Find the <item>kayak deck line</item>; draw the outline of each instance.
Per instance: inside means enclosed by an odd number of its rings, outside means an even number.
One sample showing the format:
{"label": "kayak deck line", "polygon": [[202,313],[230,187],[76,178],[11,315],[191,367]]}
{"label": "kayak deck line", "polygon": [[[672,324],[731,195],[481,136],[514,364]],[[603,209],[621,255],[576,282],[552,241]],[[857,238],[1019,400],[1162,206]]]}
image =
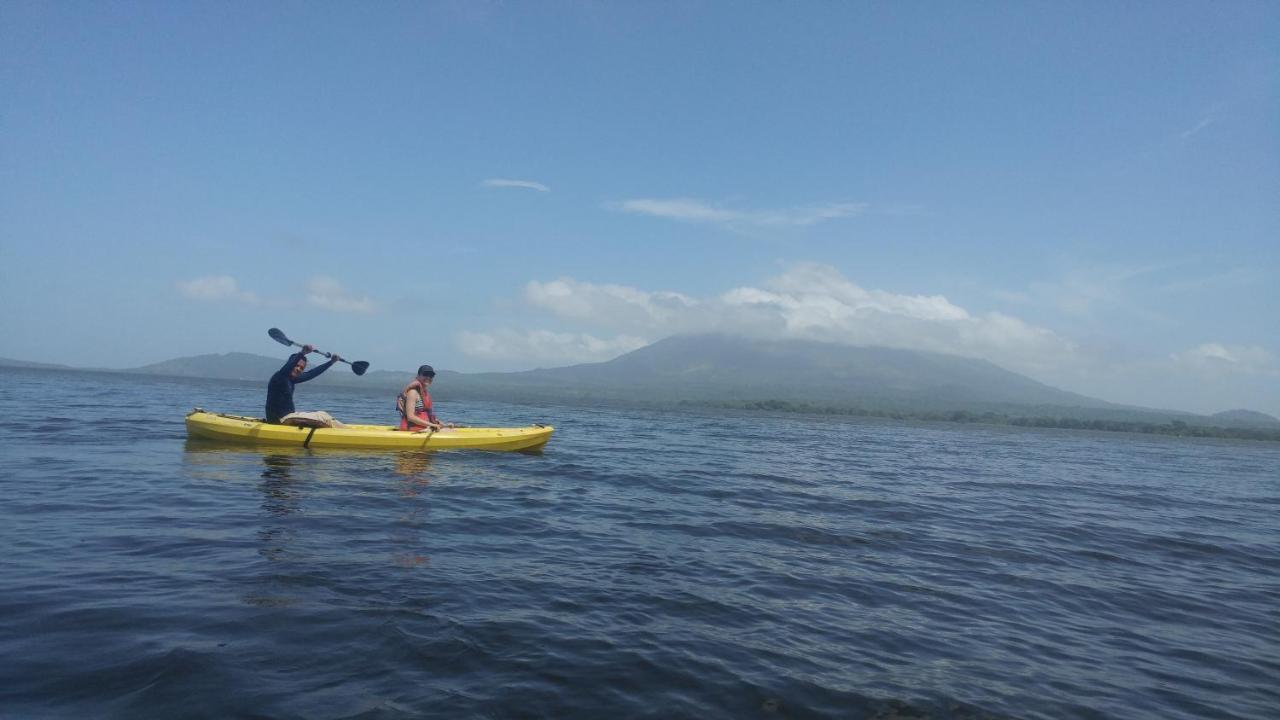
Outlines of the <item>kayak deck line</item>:
{"label": "kayak deck line", "polygon": [[284,445],[311,448],[342,448],[404,450],[472,449],[506,451],[533,450],[545,445],[554,431],[554,427],[540,424],[523,427],[466,427],[419,433],[404,431],[389,425],[347,424],[342,428],[322,428],[269,424],[263,419],[195,409],[186,415],[186,426],[189,437],[238,444]]}

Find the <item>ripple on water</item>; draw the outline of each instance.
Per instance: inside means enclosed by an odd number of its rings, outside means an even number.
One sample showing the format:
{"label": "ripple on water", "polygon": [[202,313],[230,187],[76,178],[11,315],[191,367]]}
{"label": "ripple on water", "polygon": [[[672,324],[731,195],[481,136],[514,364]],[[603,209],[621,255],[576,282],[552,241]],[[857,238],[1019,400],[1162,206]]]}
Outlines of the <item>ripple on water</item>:
{"label": "ripple on water", "polygon": [[[0,445],[5,451],[0,530],[9,552],[0,569],[0,703],[18,717],[455,717],[994,718],[1272,718],[1277,707],[1280,536],[1274,519],[1280,451],[1267,444],[1192,442],[1134,436],[740,414],[670,413],[449,401],[450,417],[507,424],[552,420],[558,432],[543,454],[396,454],[237,448],[186,442],[181,417],[191,405],[255,413],[262,385],[102,376],[93,401],[122,410],[95,426],[49,416],[44,401],[62,376],[22,373],[0,396]],[[307,387],[306,396],[349,418],[385,417],[388,403],[380,394]]]}

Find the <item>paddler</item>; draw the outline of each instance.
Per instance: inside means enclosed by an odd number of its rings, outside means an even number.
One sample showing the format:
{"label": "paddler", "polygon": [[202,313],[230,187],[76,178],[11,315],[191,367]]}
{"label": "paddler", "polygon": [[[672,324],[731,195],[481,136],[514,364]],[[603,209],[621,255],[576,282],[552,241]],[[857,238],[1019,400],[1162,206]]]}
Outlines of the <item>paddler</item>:
{"label": "paddler", "polygon": [[301,351],[291,355],[281,368],[269,379],[265,410],[266,422],[279,425],[285,416],[295,413],[293,394],[295,384],[305,382],[318,376],[341,359],[336,353],[331,355],[328,361],[307,372],[307,362],[306,355],[315,350],[314,345],[307,344],[302,347]]}
{"label": "paddler", "polygon": [[[418,370],[415,379],[407,385],[397,397],[396,406],[400,416],[400,429],[415,432],[433,432],[448,427],[454,427],[453,423],[443,423],[434,413],[428,388],[432,383],[436,374],[431,365],[422,365]],[[406,410],[412,407],[412,412]]]}

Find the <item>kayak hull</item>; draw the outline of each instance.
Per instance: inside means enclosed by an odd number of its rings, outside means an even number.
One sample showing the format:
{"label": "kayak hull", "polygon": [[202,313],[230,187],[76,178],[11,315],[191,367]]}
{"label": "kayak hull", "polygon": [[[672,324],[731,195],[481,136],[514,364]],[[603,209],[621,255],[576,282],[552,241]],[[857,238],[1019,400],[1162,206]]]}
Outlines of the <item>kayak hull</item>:
{"label": "kayak hull", "polygon": [[344,428],[310,428],[269,424],[255,418],[207,412],[196,409],[186,416],[186,426],[189,437],[235,444],[382,450],[429,450],[470,449],[504,451],[536,450],[544,447],[555,428],[540,425],[508,428],[457,428],[428,433],[405,432],[389,426],[369,425],[348,425]]}

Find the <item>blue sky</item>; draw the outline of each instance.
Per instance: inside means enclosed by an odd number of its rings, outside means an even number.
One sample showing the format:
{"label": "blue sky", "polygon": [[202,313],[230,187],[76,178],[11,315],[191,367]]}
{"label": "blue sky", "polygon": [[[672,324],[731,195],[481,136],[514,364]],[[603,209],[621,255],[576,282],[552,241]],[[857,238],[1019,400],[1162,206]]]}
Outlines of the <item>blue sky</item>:
{"label": "blue sky", "polygon": [[282,354],[264,332],[270,326],[388,370],[425,363],[461,371],[508,370],[603,360],[675,332],[717,331],[930,349],[982,357],[1054,385],[1120,402],[1203,411],[1243,406],[1280,414],[1280,103],[1280,4],[1262,2],[1038,3],[7,3],[0,15],[0,357],[126,368],[182,355],[235,351]]}

